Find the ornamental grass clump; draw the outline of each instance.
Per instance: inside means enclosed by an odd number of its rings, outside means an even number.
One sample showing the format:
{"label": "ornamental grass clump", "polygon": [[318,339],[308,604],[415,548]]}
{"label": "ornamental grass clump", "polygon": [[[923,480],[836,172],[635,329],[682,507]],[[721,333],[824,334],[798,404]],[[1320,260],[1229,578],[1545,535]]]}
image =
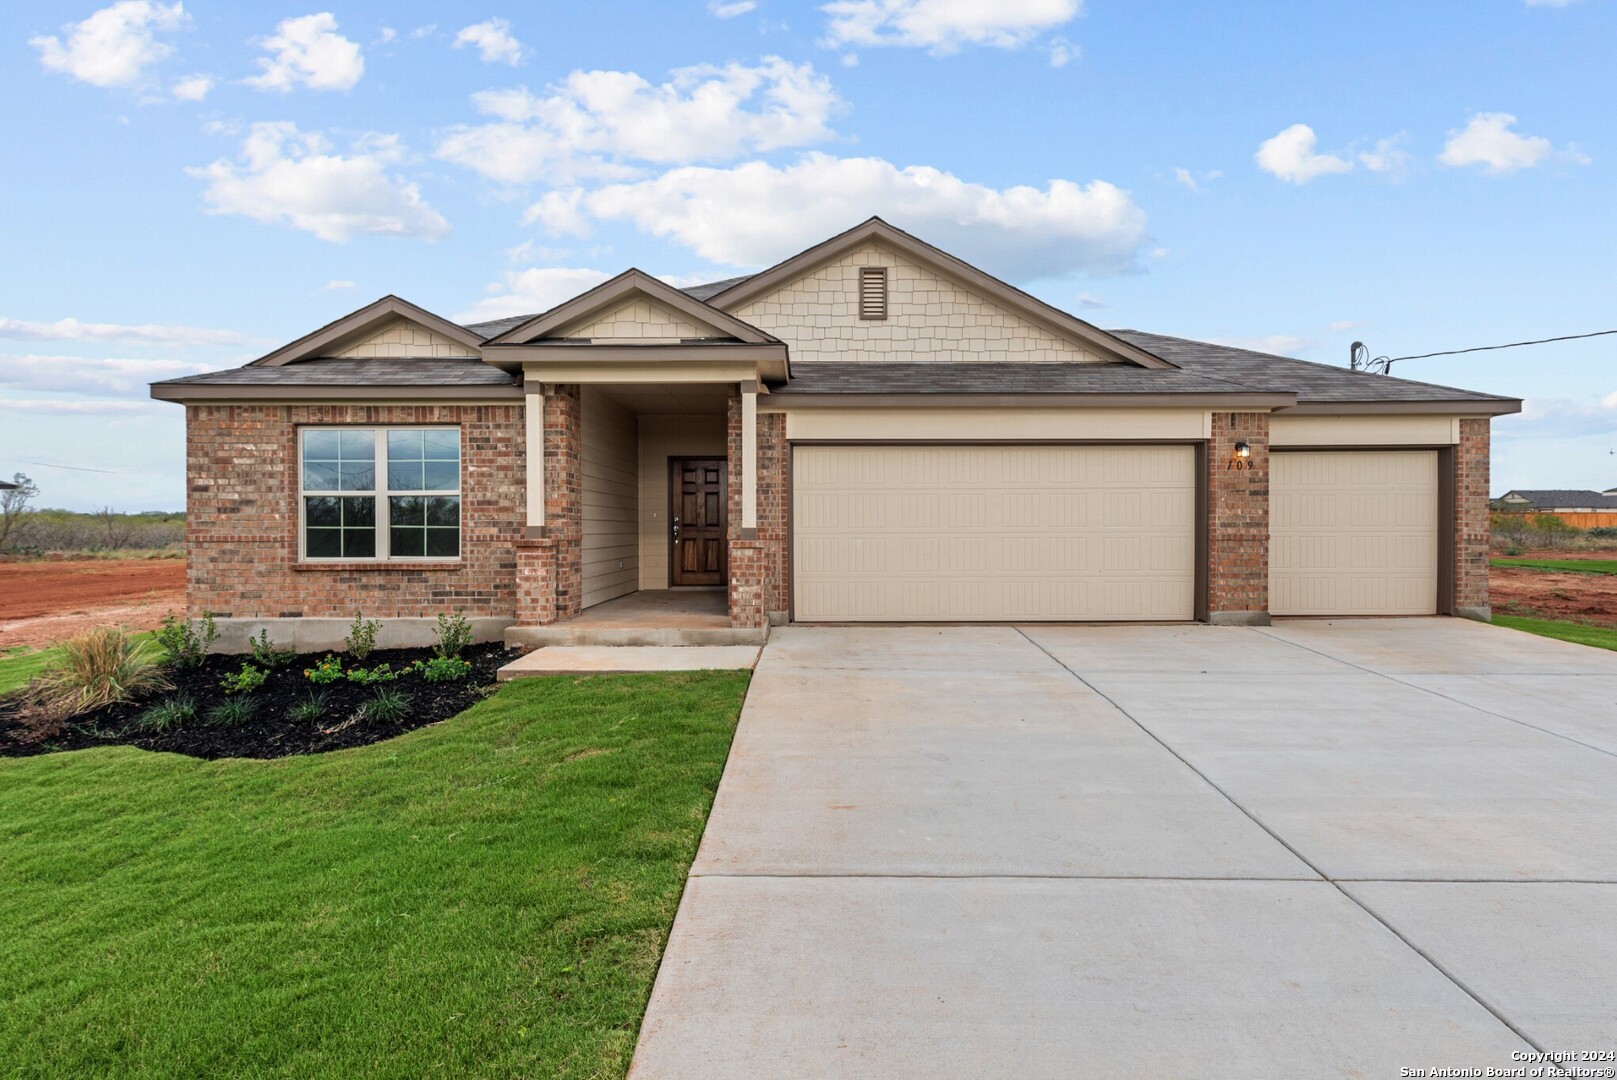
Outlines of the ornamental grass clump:
{"label": "ornamental grass clump", "polygon": [[119,627],[100,627],[60,644],[58,657],[26,687],[23,713],[35,722],[31,728],[46,738],[73,717],[172,686],[159,663],[158,652],[148,641],[132,636]]}

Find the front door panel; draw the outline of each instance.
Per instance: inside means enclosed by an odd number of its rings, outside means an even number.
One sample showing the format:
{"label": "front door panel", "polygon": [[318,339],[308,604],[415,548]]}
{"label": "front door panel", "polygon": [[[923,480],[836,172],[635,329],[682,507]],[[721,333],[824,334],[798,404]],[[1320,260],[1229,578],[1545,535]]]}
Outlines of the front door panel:
{"label": "front door panel", "polygon": [[676,586],[724,585],[727,577],[727,515],[726,462],[722,459],[671,459],[672,541],[671,584]]}

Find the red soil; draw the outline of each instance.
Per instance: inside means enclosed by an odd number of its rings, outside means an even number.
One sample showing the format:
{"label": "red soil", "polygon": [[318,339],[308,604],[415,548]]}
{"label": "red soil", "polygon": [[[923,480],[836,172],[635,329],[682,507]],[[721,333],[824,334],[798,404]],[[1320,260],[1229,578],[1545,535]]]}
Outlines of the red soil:
{"label": "red soil", "polygon": [[1617,575],[1545,571],[1517,568],[1492,567],[1489,580],[1491,605],[1496,613],[1553,619],[1561,619],[1617,627]]}
{"label": "red soil", "polygon": [[22,645],[42,646],[99,625],[116,624],[138,629],[156,628],[166,611],[183,612],[185,603],[185,562],[179,559],[122,559],[0,562],[0,650]]}

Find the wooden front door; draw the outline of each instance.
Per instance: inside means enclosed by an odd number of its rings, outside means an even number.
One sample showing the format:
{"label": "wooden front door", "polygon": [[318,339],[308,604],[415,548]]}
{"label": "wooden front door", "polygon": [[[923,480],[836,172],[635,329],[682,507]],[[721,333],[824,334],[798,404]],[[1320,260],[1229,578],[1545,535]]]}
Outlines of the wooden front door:
{"label": "wooden front door", "polygon": [[725,459],[671,458],[671,531],[672,537],[671,586],[725,585],[727,578],[727,469]]}

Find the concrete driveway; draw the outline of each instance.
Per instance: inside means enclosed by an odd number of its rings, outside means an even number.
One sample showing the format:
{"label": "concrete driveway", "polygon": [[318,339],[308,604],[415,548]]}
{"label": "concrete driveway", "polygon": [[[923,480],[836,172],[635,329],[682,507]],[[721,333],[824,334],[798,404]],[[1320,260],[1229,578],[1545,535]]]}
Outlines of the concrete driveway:
{"label": "concrete driveway", "polygon": [[1195,626],[783,628],[766,646],[643,1025],[634,1077],[1400,1076],[1400,1068],[1510,1067],[1541,1051],[1617,1050],[1617,655],[1456,619],[1291,621],[1260,630]]}

